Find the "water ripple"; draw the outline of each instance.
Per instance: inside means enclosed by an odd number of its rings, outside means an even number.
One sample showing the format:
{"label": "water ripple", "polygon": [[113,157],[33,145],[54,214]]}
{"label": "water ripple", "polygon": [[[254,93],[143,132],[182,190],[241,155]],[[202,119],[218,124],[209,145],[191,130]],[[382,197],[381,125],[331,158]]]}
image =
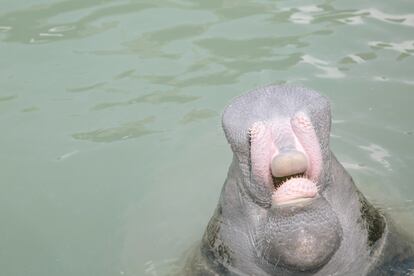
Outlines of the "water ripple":
{"label": "water ripple", "polygon": [[34,112],[39,110],[39,108],[35,106],[30,106],[32,107],[28,107],[21,110],[21,112],[26,112],[24,113],[30,112]]}
{"label": "water ripple", "polygon": [[0,32],[7,32],[11,30],[13,28],[10,26],[0,26]]}
{"label": "water ripple", "polygon": [[106,102],[95,105],[91,110],[101,110],[114,107],[121,106],[126,106],[141,103],[161,104],[162,103],[185,103],[197,100],[201,97],[197,96],[181,95],[174,93],[163,93],[156,92],[148,94],[142,96],[131,99],[127,101],[117,102]]}
{"label": "water ripple", "polygon": [[374,48],[385,49],[393,50],[403,54],[409,55],[413,55],[414,51],[414,40],[406,40],[408,41],[403,41],[399,43],[395,42],[372,41],[368,43],[368,45]]}
{"label": "water ripple", "polygon": [[388,23],[405,25],[407,26],[414,27],[414,14],[396,15],[398,14],[388,14],[379,10],[374,8],[369,8],[371,9],[367,9],[361,10],[355,13],[357,15],[361,15],[372,18]]}
{"label": "water ripple", "polygon": [[337,67],[331,66],[330,67],[329,62],[319,59],[316,58],[310,55],[303,55],[302,58],[302,63],[313,65],[315,67],[323,71],[325,73],[321,74],[316,74],[316,76],[323,78],[344,78],[345,74],[340,71]]}
{"label": "water ripple", "polygon": [[59,25],[61,26],[56,26],[49,29],[48,31],[52,33],[60,33],[69,31],[77,29],[76,28],[76,26],[72,25]]}
{"label": "water ripple", "polygon": [[386,169],[390,171],[393,169],[391,169],[391,165],[388,161],[387,158],[391,157],[390,153],[387,150],[380,146],[376,144],[371,144],[367,146],[360,146],[358,147],[369,152],[371,159],[379,163]]}
{"label": "water ripple", "polygon": [[320,7],[314,5],[310,5],[308,6],[302,6],[292,9],[290,8],[286,9],[292,11],[290,10],[297,11],[290,15],[289,20],[294,23],[299,24],[310,24],[315,18],[314,14],[312,13],[317,13],[322,11],[324,10]]}
{"label": "water ripple", "polygon": [[101,82],[90,85],[85,86],[70,88],[65,89],[69,92],[82,92],[89,91],[94,89],[103,87],[106,83],[107,82]]}
{"label": "water ripple", "polygon": [[218,115],[217,114],[215,111],[208,109],[194,109],[192,110],[186,114],[184,116],[181,121],[181,123],[186,124],[193,122],[207,119]]}
{"label": "water ripple", "polygon": [[76,133],[72,135],[73,138],[79,140],[86,140],[94,142],[106,143],[111,142],[140,137],[146,135],[152,134],[158,132],[153,130],[148,129],[148,124],[152,123],[155,118],[151,116],[135,122],[131,122],[120,125],[122,126],[117,127],[101,129],[93,130],[94,131]]}
{"label": "water ripple", "polygon": [[113,78],[116,80],[127,78],[131,76],[135,73],[135,69],[129,69],[131,70],[127,70],[120,73]]}
{"label": "water ripple", "polygon": [[304,13],[295,13],[291,15],[289,19],[294,23],[301,24],[310,24],[314,19],[315,18],[311,15]]}
{"label": "water ripple", "polygon": [[344,162],[342,161],[341,163],[346,169],[360,171],[371,172],[375,171],[374,170],[368,167],[366,167],[366,165],[360,163],[356,163]]}
{"label": "water ripple", "polygon": [[340,62],[340,63],[345,64],[355,63],[360,64],[365,63],[370,60],[377,58],[377,55],[373,52],[363,52],[365,53],[360,53],[350,54],[343,58]]}
{"label": "water ripple", "polygon": [[360,25],[364,23],[364,22],[361,16],[351,16],[349,17],[338,19],[338,21],[348,25]]}
{"label": "water ripple", "polygon": [[[120,14],[124,14],[141,11],[155,6],[154,4],[148,3],[118,3],[114,4],[114,1],[104,0],[95,0],[83,1],[78,0],[74,1],[64,1],[45,5],[31,6],[28,8],[6,13],[0,16],[0,22],[7,25],[7,35],[4,39],[8,41],[26,43],[46,43],[64,39],[69,39],[80,38],[90,36],[107,30],[116,27],[117,23],[113,21],[96,23],[101,19],[110,16],[112,17]],[[56,32],[67,32],[67,35],[55,36],[50,34]],[[66,18],[64,20],[69,21],[66,17],[70,17],[69,22],[64,22],[58,17]],[[53,23],[54,19],[61,22],[59,24]],[[78,12],[81,15],[79,19],[75,16]]]}
{"label": "water ripple", "polygon": [[4,96],[0,97],[0,102],[7,101],[9,101],[17,98],[17,97],[16,95],[12,95],[10,96]]}

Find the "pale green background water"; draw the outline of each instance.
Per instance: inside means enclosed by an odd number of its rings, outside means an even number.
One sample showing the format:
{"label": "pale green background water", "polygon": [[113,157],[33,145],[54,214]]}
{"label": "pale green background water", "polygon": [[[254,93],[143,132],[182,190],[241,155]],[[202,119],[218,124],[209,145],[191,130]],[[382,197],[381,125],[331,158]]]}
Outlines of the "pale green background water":
{"label": "pale green background water", "polygon": [[217,202],[231,156],[220,126],[220,114],[230,99],[250,89],[270,83],[297,83],[316,89],[331,99],[334,119],[331,146],[364,193],[379,206],[391,212],[402,227],[414,232],[414,121],[414,58],[414,3],[410,1],[252,1],[239,0],[163,1],[46,0],[32,1],[0,0],[0,275],[164,275],[186,250],[199,239]]}

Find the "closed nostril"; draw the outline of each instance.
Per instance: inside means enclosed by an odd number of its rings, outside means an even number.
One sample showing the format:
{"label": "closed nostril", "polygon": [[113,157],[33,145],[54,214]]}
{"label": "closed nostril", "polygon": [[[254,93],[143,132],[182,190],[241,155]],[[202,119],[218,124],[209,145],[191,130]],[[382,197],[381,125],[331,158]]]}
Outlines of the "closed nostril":
{"label": "closed nostril", "polygon": [[308,162],[306,156],[301,152],[294,150],[286,151],[282,152],[274,157],[271,164],[271,169],[273,177],[284,177],[297,174],[304,173],[306,172],[308,166]]}

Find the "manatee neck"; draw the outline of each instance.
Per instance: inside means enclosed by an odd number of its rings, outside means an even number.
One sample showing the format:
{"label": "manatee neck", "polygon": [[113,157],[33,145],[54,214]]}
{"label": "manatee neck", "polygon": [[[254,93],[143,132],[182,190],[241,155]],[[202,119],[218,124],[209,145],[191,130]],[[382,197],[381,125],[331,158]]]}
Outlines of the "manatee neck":
{"label": "manatee neck", "polygon": [[339,248],[328,264],[319,271],[316,275],[324,275],[333,274],[339,271],[353,275],[365,275],[371,269],[373,262],[372,256],[382,249],[388,230],[386,227],[385,219],[366,199],[359,191],[355,185],[351,177],[337,160],[333,153],[331,153],[331,162],[332,181],[323,192],[323,196],[327,199],[338,218],[343,230],[343,238]]}

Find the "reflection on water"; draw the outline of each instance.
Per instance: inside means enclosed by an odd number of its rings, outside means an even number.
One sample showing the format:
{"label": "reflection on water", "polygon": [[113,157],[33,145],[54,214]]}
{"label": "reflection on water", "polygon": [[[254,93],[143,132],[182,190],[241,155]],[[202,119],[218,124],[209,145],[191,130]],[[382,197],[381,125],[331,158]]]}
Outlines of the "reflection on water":
{"label": "reflection on water", "polygon": [[387,160],[387,158],[391,157],[390,153],[385,149],[378,145],[374,144],[370,144],[369,146],[359,146],[360,148],[369,152],[369,156],[375,161],[380,163],[384,168],[390,171],[392,170],[391,165]]}
{"label": "reflection on water", "polygon": [[185,115],[182,119],[181,122],[185,124],[196,121],[206,119],[213,117],[217,115],[213,110],[205,109],[198,109],[196,110],[192,110],[186,114]]}
{"label": "reflection on water", "polygon": [[32,112],[37,111],[40,109],[35,106],[31,106],[33,107],[29,107],[22,109],[22,112]]}
{"label": "reflection on water", "polygon": [[120,140],[136,138],[145,135],[151,134],[156,131],[149,130],[147,127],[148,124],[154,121],[154,117],[148,117],[144,119],[139,121],[126,123],[121,126],[111,128],[94,130],[94,131],[78,133],[72,135],[74,139],[85,140],[89,140],[95,142],[111,142]]}
{"label": "reflection on water", "polygon": [[414,27],[414,14],[405,14],[401,15],[395,14],[389,14],[375,8],[372,8],[368,9],[364,9],[357,12],[359,14],[364,15],[367,17],[375,18],[375,19],[388,23],[405,25],[407,26]]}
{"label": "reflection on water", "polygon": [[345,77],[345,74],[341,72],[338,68],[330,66],[328,62],[315,58],[309,55],[305,55],[303,56],[302,57],[302,62],[305,63],[312,65],[317,68],[324,72],[322,73],[324,74],[319,74],[315,75],[318,77],[324,78],[341,78]]}
{"label": "reflection on water", "polygon": [[130,105],[138,103],[150,103],[154,104],[167,103],[185,103],[189,102],[194,101],[201,97],[196,96],[182,95],[170,93],[162,93],[158,92],[156,93],[152,93],[141,96],[124,102],[102,103],[98,104],[92,108],[95,110],[100,110],[113,107],[118,106]]}
{"label": "reflection on water", "polygon": [[362,53],[350,54],[341,60],[342,65],[343,64],[356,63],[364,63],[370,60],[377,58],[377,56],[375,53],[369,52],[364,52],[366,53]]}
{"label": "reflection on water", "polygon": [[388,43],[386,42],[372,41],[368,44],[374,48],[387,49],[393,50],[406,55],[402,56],[402,57],[406,57],[412,55],[414,52],[414,40],[411,40],[407,41],[403,41],[399,43]]}
{"label": "reflection on water", "polygon": [[88,91],[94,89],[103,87],[105,84],[105,82],[102,82],[98,83],[86,86],[79,87],[73,88],[68,88],[67,91],[72,92],[81,92]]}
{"label": "reflection on water", "polygon": [[9,101],[17,98],[17,96],[3,96],[1,97],[0,98],[0,102],[7,101]]}
{"label": "reflection on water", "polygon": [[317,1],[311,5],[306,1],[275,1],[261,0],[250,3],[239,0],[202,1],[176,0],[117,1],[87,0],[43,0],[34,5],[20,0],[3,4],[0,13],[0,35],[2,59],[0,66],[0,123],[2,127],[0,163],[0,222],[7,226],[0,237],[0,275],[165,275],[200,236],[216,204],[232,156],[221,129],[220,114],[230,99],[252,88],[272,83],[298,83],[318,90],[331,99],[333,114],[332,148],[362,191],[380,208],[390,212],[400,226],[410,232],[414,230],[413,141],[413,41],[414,15],[408,2],[348,1]]}

